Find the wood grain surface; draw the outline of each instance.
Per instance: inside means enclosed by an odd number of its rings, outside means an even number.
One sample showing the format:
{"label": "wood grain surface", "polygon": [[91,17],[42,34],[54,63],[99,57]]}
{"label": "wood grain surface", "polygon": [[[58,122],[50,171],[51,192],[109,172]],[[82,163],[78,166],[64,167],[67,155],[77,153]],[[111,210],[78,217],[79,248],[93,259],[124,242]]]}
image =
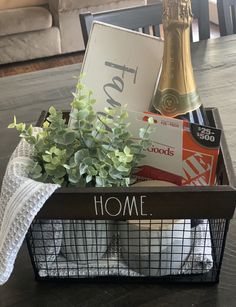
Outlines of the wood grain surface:
{"label": "wood grain surface", "polygon": [[[0,78],[2,77],[11,76],[24,73],[27,73],[40,70],[56,67],[80,63],[83,61],[84,53],[84,51],[79,51],[81,52],[77,52],[61,55],[57,55],[49,57],[37,59],[30,60],[21,62],[5,64],[4,65],[0,65]],[[211,26],[212,30],[211,34],[215,36],[219,35],[219,30],[217,26],[213,26],[213,23]]]}
{"label": "wood grain surface", "polygon": [[[219,284],[214,285],[200,284],[196,285],[190,284],[132,284],[124,283],[120,284],[102,283],[41,283],[34,281],[33,272],[25,245],[23,245],[17,259],[14,271],[8,282],[0,288],[0,307],[15,306],[19,307],[38,306],[84,306],[110,306],[114,307],[139,306],[143,307],[168,306],[194,306],[231,307],[236,306],[236,217],[234,216],[229,229]],[[67,109],[72,99],[71,92],[74,88],[76,81],[72,76],[78,76],[80,68],[79,64],[50,69],[39,72],[24,74],[12,77],[0,78],[0,138],[1,142],[0,151],[0,180],[1,180],[10,154],[18,142],[17,134],[14,130],[9,130],[5,127],[11,122],[14,114],[17,116],[18,121],[35,122],[42,109],[47,109],[51,104],[61,109]],[[234,166],[236,169],[236,35],[193,43],[192,50],[193,64],[198,88],[204,105],[210,107],[214,106],[219,108],[223,125]]]}

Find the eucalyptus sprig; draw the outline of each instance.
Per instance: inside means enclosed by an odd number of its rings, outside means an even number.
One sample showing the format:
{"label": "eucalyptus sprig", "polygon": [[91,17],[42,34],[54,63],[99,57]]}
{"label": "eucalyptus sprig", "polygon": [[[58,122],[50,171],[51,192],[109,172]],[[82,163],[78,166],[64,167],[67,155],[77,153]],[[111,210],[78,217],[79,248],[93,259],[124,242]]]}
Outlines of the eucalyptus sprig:
{"label": "eucalyptus sprig", "polygon": [[51,182],[59,184],[63,186],[95,186],[99,187],[126,186],[130,185],[134,171],[138,165],[140,160],[143,156],[143,149],[147,148],[150,144],[149,138],[153,121],[151,117],[139,132],[140,140],[134,140],[128,129],[128,113],[125,108],[120,107],[106,108],[102,114],[95,113],[93,106],[96,102],[93,97],[92,92],[88,90],[79,79],[71,106],[72,106],[69,123],[63,118],[63,113],[58,111],[53,107],[49,107],[49,114],[43,125],[43,129],[39,132],[35,133],[32,125],[27,126],[25,123],[17,123],[15,116],[13,123],[7,127],[17,129],[20,133],[20,137],[24,138],[28,143],[34,145],[34,163],[30,168],[29,175],[32,179],[44,182]]}

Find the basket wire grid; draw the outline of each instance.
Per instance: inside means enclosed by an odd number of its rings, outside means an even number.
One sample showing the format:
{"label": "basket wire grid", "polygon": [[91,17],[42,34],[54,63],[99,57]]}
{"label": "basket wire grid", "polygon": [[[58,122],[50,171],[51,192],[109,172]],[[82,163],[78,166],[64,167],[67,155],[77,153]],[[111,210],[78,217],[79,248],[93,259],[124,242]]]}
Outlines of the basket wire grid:
{"label": "basket wire grid", "polygon": [[229,221],[225,219],[204,219],[195,227],[191,227],[191,219],[169,220],[128,220],[124,221],[100,220],[35,220],[32,224],[27,235],[27,243],[35,273],[36,279],[40,280],[89,279],[93,278],[114,279],[149,280],[188,282],[218,282]]}

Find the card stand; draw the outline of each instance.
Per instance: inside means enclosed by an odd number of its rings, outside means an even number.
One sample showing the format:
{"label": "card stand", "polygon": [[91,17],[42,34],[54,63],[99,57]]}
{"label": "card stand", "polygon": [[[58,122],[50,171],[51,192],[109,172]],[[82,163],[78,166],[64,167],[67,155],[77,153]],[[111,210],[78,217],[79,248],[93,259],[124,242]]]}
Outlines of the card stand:
{"label": "card stand", "polygon": [[[60,188],[49,198],[31,225],[27,235],[27,242],[30,255],[35,274],[36,280],[60,280],[93,281],[98,279],[112,281],[124,281],[187,282],[218,282],[219,278],[229,224],[234,212],[236,196],[235,183],[232,165],[223,133],[215,186],[192,187],[188,186],[180,187],[148,187],[110,188]],[[222,127],[217,109],[207,109],[207,113],[211,126]],[[43,112],[37,124],[41,125],[48,113]],[[68,117],[68,112],[64,115]]]}

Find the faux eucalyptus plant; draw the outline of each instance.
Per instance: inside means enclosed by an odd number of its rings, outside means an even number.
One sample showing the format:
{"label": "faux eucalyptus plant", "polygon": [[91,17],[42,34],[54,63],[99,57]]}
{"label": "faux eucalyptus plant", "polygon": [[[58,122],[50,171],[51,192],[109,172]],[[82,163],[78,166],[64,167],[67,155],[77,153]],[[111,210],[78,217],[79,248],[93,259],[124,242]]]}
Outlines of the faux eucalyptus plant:
{"label": "faux eucalyptus plant", "polygon": [[152,117],[148,121],[139,131],[140,141],[133,140],[127,124],[128,112],[123,108],[117,107],[105,109],[102,115],[95,112],[93,108],[95,101],[92,96],[92,92],[86,89],[79,78],[73,101],[71,105],[72,109],[69,122],[64,119],[62,112],[57,111],[54,107],[50,107],[48,116],[41,131],[35,132],[32,125],[27,126],[23,123],[17,123],[15,116],[13,123],[8,126],[10,128],[16,128],[20,133],[20,137],[24,138],[28,143],[34,146],[33,164],[29,170],[29,177],[35,180],[46,182],[51,182],[59,184],[63,186],[94,186],[98,187],[125,186],[129,186],[132,180],[133,173],[137,167],[140,160],[143,156],[143,149],[150,145],[149,136],[151,131]]}

